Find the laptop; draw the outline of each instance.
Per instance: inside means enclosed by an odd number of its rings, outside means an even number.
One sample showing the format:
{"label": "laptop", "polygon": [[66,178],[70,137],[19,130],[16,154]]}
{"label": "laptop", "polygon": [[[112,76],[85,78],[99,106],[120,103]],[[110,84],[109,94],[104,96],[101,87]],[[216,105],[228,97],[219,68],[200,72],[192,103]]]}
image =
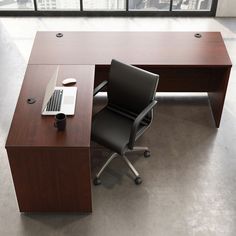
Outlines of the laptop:
{"label": "laptop", "polygon": [[58,113],[63,113],[67,115],[74,115],[75,111],[76,96],[77,92],[77,87],[56,87],[56,84],[59,70],[59,66],[58,65],[56,69],[53,74],[53,75],[47,85],[43,102],[41,114],[44,115],[55,115]]}

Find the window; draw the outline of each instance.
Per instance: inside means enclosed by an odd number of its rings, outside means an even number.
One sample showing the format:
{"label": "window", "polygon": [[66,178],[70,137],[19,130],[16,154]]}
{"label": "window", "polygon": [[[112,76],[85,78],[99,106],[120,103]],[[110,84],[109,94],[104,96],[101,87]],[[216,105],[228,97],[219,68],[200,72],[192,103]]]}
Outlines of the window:
{"label": "window", "polygon": [[195,11],[210,10],[212,4],[212,0],[173,0],[172,10],[177,11]]}
{"label": "window", "polygon": [[101,10],[105,11],[114,10],[125,10],[126,5],[125,4],[125,0],[83,0],[83,9],[86,10],[96,10],[94,11]]}
{"label": "window", "polygon": [[216,11],[217,1],[219,0],[0,0],[0,15],[38,15],[57,15],[64,16],[68,15],[72,16],[81,15],[92,15],[103,16],[101,15],[112,16],[214,16]]}
{"label": "window", "polygon": [[33,0],[0,0],[0,10],[34,10],[34,7]]}
{"label": "window", "polygon": [[164,11],[168,11],[170,8],[170,0],[129,0],[129,10],[153,11],[159,11],[157,10]]}
{"label": "window", "polygon": [[80,0],[46,0],[37,0],[37,9],[42,11],[43,10],[80,10]]}

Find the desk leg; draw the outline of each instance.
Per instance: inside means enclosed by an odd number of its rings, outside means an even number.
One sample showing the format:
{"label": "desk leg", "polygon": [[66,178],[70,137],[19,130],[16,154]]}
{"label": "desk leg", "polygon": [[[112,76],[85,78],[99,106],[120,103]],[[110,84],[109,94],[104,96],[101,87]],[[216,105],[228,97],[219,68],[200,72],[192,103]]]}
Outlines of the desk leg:
{"label": "desk leg", "polygon": [[[217,84],[213,84],[213,85],[209,87],[214,88],[213,91],[208,92],[208,95],[211,108],[212,112],[215,122],[216,127],[219,128],[222,114],[227,87],[231,69],[231,67],[227,67],[221,74],[217,81]],[[214,79],[212,83],[215,83]]]}

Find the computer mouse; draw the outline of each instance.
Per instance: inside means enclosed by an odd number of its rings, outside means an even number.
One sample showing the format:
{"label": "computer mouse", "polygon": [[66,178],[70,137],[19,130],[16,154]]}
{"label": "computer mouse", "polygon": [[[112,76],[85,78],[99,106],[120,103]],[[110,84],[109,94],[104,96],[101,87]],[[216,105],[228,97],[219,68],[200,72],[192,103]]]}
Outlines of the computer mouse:
{"label": "computer mouse", "polygon": [[76,83],[76,79],[74,78],[67,78],[63,80],[62,83],[63,85],[67,86],[74,85]]}

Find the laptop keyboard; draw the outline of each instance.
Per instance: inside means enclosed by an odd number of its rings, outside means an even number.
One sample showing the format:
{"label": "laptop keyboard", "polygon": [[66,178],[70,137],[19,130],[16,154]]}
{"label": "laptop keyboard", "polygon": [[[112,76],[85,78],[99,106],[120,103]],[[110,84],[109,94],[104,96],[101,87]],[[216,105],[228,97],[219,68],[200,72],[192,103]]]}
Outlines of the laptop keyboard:
{"label": "laptop keyboard", "polygon": [[54,92],[49,101],[47,104],[46,111],[60,111],[61,107],[62,98],[63,94],[63,90],[54,90]]}

